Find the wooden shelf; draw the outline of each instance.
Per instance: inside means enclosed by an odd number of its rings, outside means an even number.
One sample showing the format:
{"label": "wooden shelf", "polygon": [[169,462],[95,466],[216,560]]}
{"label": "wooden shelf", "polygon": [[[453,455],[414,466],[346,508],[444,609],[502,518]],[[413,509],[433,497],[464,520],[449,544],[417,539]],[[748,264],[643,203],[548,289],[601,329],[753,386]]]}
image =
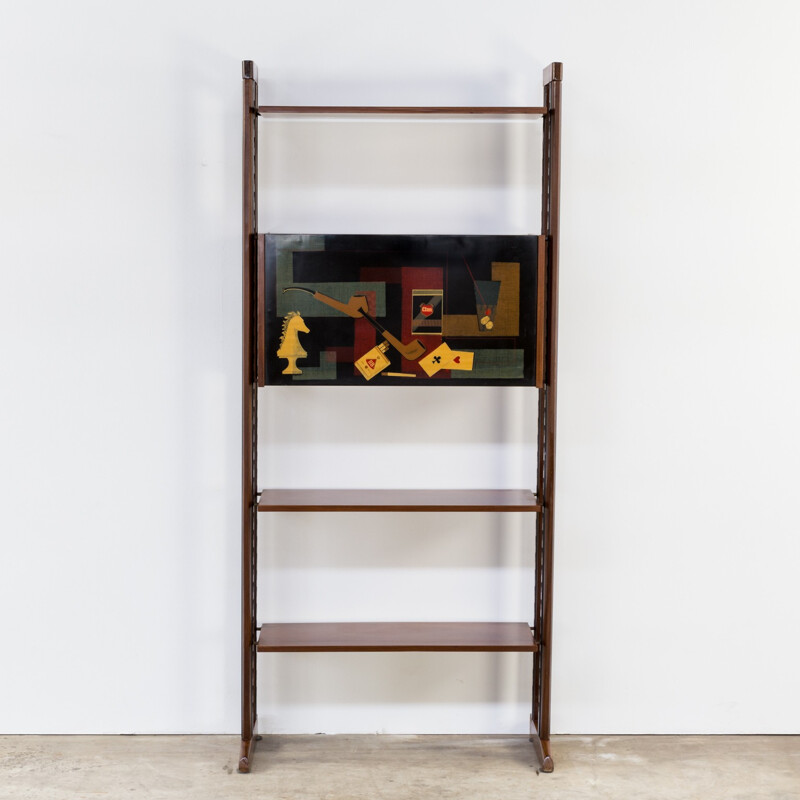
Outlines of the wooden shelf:
{"label": "wooden shelf", "polygon": [[542,116],[549,110],[542,106],[533,107],[519,106],[484,106],[478,107],[448,106],[340,106],[265,105],[257,108],[259,115],[300,115],[304,114],[323,115],[348,115],[353,114],[376,115],[451,115],[465,116],[478,115],[501,116],[513,115]]}
{"label": "wooden shelf", "polygon": [[269,623],[261,626],[257,649],[261,652],[370,652],[393,651],[443,651],[476,652],[499,651],[532,652],[538,650],[530,627],[524,622],[363,622],[359,623]]}
{"label": "wooden shelf", "polygon": [[534,493],[528,490],[516,489],[492,490],[389,490],[284,489],[265,489],[259,494],[258,511],[329,511],[382,512],[386,511],[445,512],[465,511],[470,512],[538,512],[542,510]]}

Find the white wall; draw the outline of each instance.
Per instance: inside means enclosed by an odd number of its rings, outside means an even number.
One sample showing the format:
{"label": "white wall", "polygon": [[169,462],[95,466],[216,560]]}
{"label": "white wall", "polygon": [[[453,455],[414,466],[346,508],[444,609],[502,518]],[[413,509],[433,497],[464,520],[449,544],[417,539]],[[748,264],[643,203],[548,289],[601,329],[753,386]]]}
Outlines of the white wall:
{"label": "white wall", "polygon": [[[795,104],[800,10],[789,2],[417,2],[57,3],[5,5],[0,35],[0,533],[0,732],[235,732],[238,726],[239,658],[240,60],[257,61],[265,103],[537,104],[543,65],[565,62],[560,380],[553,724],[555,732],[798,732],[799,549],[795,482],[800,471],[800,339],[796,229],[800,211],[800,112]],[[535,123],[304,122],[264,126],[261,229],[380,232],[526,232],[538,214]],[[529,613],[531,550],[523,520],[475,516],[407,517],[264,517],[262,619],[521,618]],[[300,485],[306,479],[338,485],[522,485],[529,481],[533,398],[527,391],[367,392],[305,388],[266,394],[261,436],[278,444],[260,463],[262,484]],[[260,713],[266,731],[525,731],[530,663],[522,655],[263,656]]]}

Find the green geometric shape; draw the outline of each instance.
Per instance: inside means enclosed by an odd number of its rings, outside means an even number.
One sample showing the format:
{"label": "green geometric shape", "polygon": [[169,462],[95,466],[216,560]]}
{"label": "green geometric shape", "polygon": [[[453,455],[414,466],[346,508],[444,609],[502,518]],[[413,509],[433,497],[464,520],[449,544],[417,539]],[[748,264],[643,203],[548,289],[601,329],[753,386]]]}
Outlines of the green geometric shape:
{"label": "green geometric shape", "polygon": [[451,379],[484,379],[488,380],[503,379],[522,379],[524,375],[524,351],[520,349],[485,349],[483,350],[474,350],[473,370],[454,370],[450,372]]}
{"label": "green geometric shape", "polygon": [[321,235],[298,234],[274,235],[276,246],[276,279],[278,283],[291,284],[293,272],[293,251],[325,251],[325,237]]}

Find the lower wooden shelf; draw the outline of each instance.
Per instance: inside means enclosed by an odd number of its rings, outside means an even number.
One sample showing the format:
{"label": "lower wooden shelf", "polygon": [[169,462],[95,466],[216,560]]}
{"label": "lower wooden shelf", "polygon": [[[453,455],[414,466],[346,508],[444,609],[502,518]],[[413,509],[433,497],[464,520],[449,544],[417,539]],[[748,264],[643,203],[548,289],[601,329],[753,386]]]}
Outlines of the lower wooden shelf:
{"label": "lower wooden shelf", "polygon": [[531,491],[523,489],[401,490],[385,489],[265,489],[259,494],[258,511],[393,511],[452,512],[457,511],[478,512],[485,511],[508,512],[538,512],[542,510],[535,494]]}
{"label": "lower wooden shelf", "polygon": [[440,651],[477,652],[498,651],[533,652],[539,649],[529,625],[523,622],[360,622],[356,623],[270,623],[261,625],[257,648],[259,652],[370,652],[393,651]]}

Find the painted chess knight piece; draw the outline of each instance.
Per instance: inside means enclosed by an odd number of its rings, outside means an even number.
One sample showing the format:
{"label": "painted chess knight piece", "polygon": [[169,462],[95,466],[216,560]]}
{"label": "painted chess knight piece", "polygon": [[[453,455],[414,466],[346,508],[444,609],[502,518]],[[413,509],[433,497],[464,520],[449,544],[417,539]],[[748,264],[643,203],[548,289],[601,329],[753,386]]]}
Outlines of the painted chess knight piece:
{"label": "painted chess knight piece", "polygon": [[306,358],[308,354],[300,343],[298,334],[310,332],[299,312],[290,311],[283,320],[282,331],[280,339],[280,346],[277,352],[277,357],[287,359],[288,363],[282,374],[295,375],[303,374],[296,364],[298,359]]}

